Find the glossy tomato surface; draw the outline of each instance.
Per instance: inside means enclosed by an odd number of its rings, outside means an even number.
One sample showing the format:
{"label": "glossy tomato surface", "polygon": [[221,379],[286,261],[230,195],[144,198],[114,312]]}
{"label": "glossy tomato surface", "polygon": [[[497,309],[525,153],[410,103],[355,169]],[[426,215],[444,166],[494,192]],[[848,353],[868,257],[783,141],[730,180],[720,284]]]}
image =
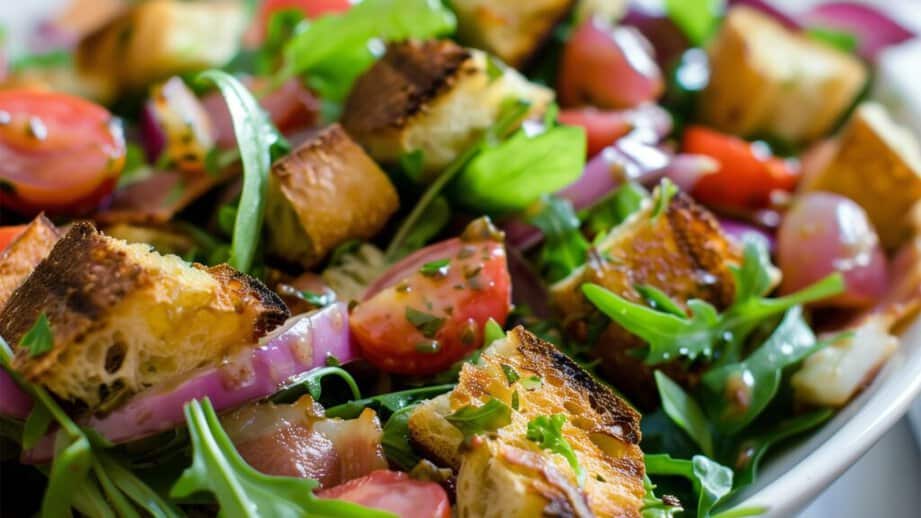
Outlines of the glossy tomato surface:
{"label": "glossy tomato surface", "polygon": [[467,242],[457,238],[431,246],[445,251],[441,254],[427,254],[427,249],[417,252],[430,258],[422,265],[394,280],[394,284],[377,292],[355,307],[350,318],[350,324],[364,356],[376,366],[387,372],[415,375],[433,374],[446,369],[482,345],[483,328],[490,318],[503,325],[510,309],[511,284],[504,246],[500,241],[490,240]]}
{"label": "glossy tomato surface", "polygon": [[34,215],[41,211],[61,215],[79,215],[94,209],[113,189],[124,164],[125,144],[120,124],[102,107],[75,96],[51,92],[13,89],[0,92],[0,205],[25,215]]}
{"label": "glossy tomato surface", "polygon": [[452,509],[445,490],[436,483],[413,480],[407,473],[384,470],[380,470],[337,486],[319,491],[317,495],[324,498],[331,498],[349,501],[368,507],[388,511],[402,518],[450,518]]}

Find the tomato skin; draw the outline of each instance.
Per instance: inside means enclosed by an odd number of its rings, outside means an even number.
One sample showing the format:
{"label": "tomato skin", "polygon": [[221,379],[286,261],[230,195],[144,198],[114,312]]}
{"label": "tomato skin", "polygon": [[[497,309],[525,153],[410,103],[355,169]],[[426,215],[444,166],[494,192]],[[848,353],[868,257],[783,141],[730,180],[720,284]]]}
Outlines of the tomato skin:
{"label": "tomato skin", "polygon": [[[503,325],[510,309],[511,285],[503,243],[492,240],[465,242],[455,237],[456,253],[440,257],[450,260],[444,275],[425,275],[416,269],[394,285],[380,291],[354,308],[350,318],[350,325],[365,358],[385,372],[413,375],[428,375],[444,370],[483,344],[483,326],[491,318]],[[441,319],[428,329],[420,323],[420,319]],[[445,246],[441,243],[432,246]]]}
{"label": "tomato skin", "polygon": [[257,21],[250,30],[250,34],[247,35],[247,40],[257,45],[262,42],[267,31],[269,22],[274,13],[283,10],[295,9],[302,11],[307,19],[314,19],[327,14],[334,14],[347,11],[351,6],[350,0],[264,0],[261,6]]}
{"label": "tomato skin", "polygon": [[586,131],[587,141],[587,156],[594,156],[607,146],[630,132],[633,127],[632,120],[621,111],[605,111],[592,108],[572,109],[562,110],[559,114],[559,121],[564,124],[583,127]]}
{"label": "tomato skin", "polygon": [[26,229],[27,225],[17,225],[13,226],[6,226],[0,227],[0,253],[6,248]]}
{"label": "tomato skin", "polygon": [[318,497],[344,500],[393,513],[402,518],[451,518],[451,506],[445,490],[436,483],[414,480],[406,473],[384,470],[378,470],[367,475],[344,483],[334,487],[317,491]]}
{"label": "tomato skin", "polygon": [[114,188],[124,163],[125,145],[120,124],[102,107],[75,96],[45,91],[12,89],[0,92],[0,205],[27,216],[43,211],[53,215],[81,215],[94,209]]}
{"label": "tomato skin", "polygon": [[784,160],[767,155],[758,149],[751,143],[735,136],[727,135],[699,126],[691,126],[685,130],[682,146],[684,152],[709,156],[719,162],[721,168],[716,172],[702,177],[694,186],[692,194],[696,199],[707,205],[733,208],[750,209],[764,208],[770,205],[772,192],[776,190],[791,192],[796,186],[799,173]]}

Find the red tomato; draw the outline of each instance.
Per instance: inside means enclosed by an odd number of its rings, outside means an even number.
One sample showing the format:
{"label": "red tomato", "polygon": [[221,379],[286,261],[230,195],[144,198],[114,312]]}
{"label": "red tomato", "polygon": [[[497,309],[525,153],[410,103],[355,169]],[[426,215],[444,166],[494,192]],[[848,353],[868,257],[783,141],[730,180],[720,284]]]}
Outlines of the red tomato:
{"label": "red tomato", "polygon": [[352,480],[334,487],[317,491],[317,497],[338,499],[360,504],[364,506],[391,512],[402,518],[450,518],[452,509],[445,490],[437,483],[413,480],[406,473],[383,470],[377,470],[363,477]]}
{"label": "red tomato", "polygon": [[445,369],[482,345],[484,326],[491,317],[503,325],[510,309],[511,284],[503,243],[491,240],[468,242],[457,238],[428,247],[444,247],[451,252],[431,260],[449,260],[441,269],[416,268],[393,285],[378,292],[355,307],[350,318],[350,325],[365,358],[384,371],[404,374],[419,375],[433,374]]}
{"label": "red tomato", "polygon": [[720,165],[719,171],[703,176],[694,186],[692,194],[698,200],[708,205],[747,209],[762,208],[770,205],[770,194],[776,190],[791,191],[795,188],[798,178],[798,172],[785,160],[774,157],[754,144],[737,137],[726,135],[700,126],[691,126],[686,129],[683,140],[683,150],[688,153],[706,155],[716,160]]}
{"label": "red tomato", "polygon": [[17,237],[26,229],[26,225],[18,225],[14,226],[10,226],[0,227],[0,253]]}
{"label": "red tomato", "polygon": [[248,42],[257,45],[264,39],[270,19],[275,12],[283,10],[294,9],[300,10],[310,20],[326,14],[333,14],[347,11],[351,6],[350,0],[264,0],[262,4],[256,23],[251,28],[247,37]]}
{"label": "red tomato", "polygon": [[25,215],[33,215],[43,210],[50,214],[76,215],[90,211],[113,190],[124,163],[125,145],[120,124],[104,108],[83,99],[65,94],[42,91],[14,90],[0,91],[0,205]]}
{"label": "red tomato", "polygon": [[658,98],[664,90],[664,83],[661,72],[653,58],[651,44],[635,29],[628,27],[613,27],[605,21],[593,18],[586,21],[576,29],[564,48],[557,84],[561,103],[565,106],[592,105],[609,109],[629,108]]}
{"label": "red tomato", "polygon": [[564,124],[583,127],[586,131],[587,139],[587,156],[593,156],[612,143],[630,132],[634,125],[624,111],[604,111],[592,108],[562,110],[559,114],[559,121]]}

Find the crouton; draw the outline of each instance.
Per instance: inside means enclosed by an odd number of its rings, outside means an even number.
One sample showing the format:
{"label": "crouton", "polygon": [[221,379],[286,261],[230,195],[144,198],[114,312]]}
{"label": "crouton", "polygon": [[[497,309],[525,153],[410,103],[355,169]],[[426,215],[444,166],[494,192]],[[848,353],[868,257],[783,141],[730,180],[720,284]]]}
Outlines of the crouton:
{"label": "crouton", "polygon": [[210,268],[188,264],[175,256],[161,256],[142,244],[131,245],[99,233],[91,224],[83,222],[75,223],[12,296],[0,313],[0,334],[11,344],[18,344],[43,313],[48,319],[54,340],[49,352],[33,356],[26,348],[16,347],[13,367],[33,382],[42,384],[63,399],[84,404],[92,410],[160,382],[222,361],[224,357],[256,344],[259,338],[290,316],[282,301],[260,282],[225,265]]}
{"label": "crouton", "polygon": [[[609,233],[597,246],[598,252],[583,266],[550,288],[551,299],[563,315],[568,329],[579,340],[587,341],[598,312],[582,293],[581,286],[586,283],[596,283],[630,301],[644,303],[635,286],[650,285],[663,291],[684,307],[687,300],[696,298],[706,301],[721,309],[731,305],[736,286],[729,266],[740,263],[740,253],[736,244],[726,238],[712,214],[681,192],[671,199],[666,209],[657,217],[653,215],[653,204],[648,200],[643,208]],[[593,351],[602,361],[602,368],[634,402],[646,407],[654,403],[656,391],[651,369],[636,357],[633,350],[645,346],[644,342],[612,322],[600,335]],[[685,369],[668,364],[661,367],[674,379],[693,384],[693,380]]]}
{"label": "crouton", "polygon": [[787,29],[767,15],[745,6],[736,6],[729,11],[719,33],[709,49],[711,60],[710,82],[700,96],[700,115],[703,121],[721,130],[744,136],[767,135],[793,142],[806,142],[819,138],[830,131],[854,101],[867,80],[867,70],[860,60],[856,57]]}
{"label": "crouton", "polygon": [[346,102],[342,122],[349,134],[379,162],[396,164],[404,154],[422,151],[425,180],[430,180],[477,139],[484,131],[495,123],[506,99],[524,99],[531,102],[531,115],[542,112],[551,101],[553,94],[551,90],[530,83],[514,70],[494,61],[481,51],[463,48],[449,41],[410,42],[390,44],[386,55],[357,80]]}
{"label": "crouton", "polygon": [[39,215],[4,249],[0,251],[0,309],[4,306],[12,294],[32,272],[38,264],[50,251],[61,235],[54,224],[43,215]]}
{"label": "crouton", "polygon": [[314,265],[336,246],[350,239],[367,239],[376,234],[398,208],[398,199],[395,189],[387,176],[345,132],[337,123],[316,133],[291,153],[278,161],[272,166],[266,216],[268,232],[267,243],[270,252],[292,263],[297,263],[306,268]]}
{"label": "crouton", "polygon": [[126,242],[130,244],[139,243],[149,245],[161,255],[172,254],[184,257],[196,251],[197,246],[195,240],[177,226],[163,225],[134,225],[126,223],[118,223],[104,228],[103,232],[109,236]]}
{"label": "crouton", "polygon": [[843,132],[834,157],[820,172],[807,178],[801,189],[809,191],[828,191],[844,195],[854,200],[864,208],[879,235],[881,243],[890,251],[895,249],[913,234],[911,218],[906,217],[921,198],[921,148],[914,136],[892,121],[882,106],[875,103],[863,103],[857,109]]}
{"label": "crouton", "polygon": [[223,66],[236,55],[239,41],[247,23],[244,5],[238,2],[226,1],[200,2],[185,2],[178,0],[152,0],[136,3],[133,7],[83,39],[78,46],[75,56],[78,69],[84,75],[114,78],[118,88],[125,90],[137,90],[153,82],[175,75]]}
{"label": "crouton", "polygon": [[[639,414],[565,355],[519,326],[484,351],[477,365],[464,364],[457,387],[450,393],[421,404],[410,416],[409,427],[412,442],[438,462],[457,470],[457,511],[459,517],[525,517],[547,515],[584,516],[640,516],[644,491],[643,482],[645,471],[640,442]],[[511,423],[464,445],[462,433],[444,418],[466,405],[479,406],[493,398],[511,407]],[[561,430],[586,474],[581,488],[575,471],[561,455],[540,448],[536,442],[527,439],[528,423],[537,417],[564,414],[567,418]]]}
{"label": "crouton", "polygon": [[574,4],[574,0],[454,0],[451,4],[458,18],[458,37],[461,42],[472,47],[480,48],[498,57],[511,66],[521,67],[539,48],[549,37],[555,25],[566,16]]}

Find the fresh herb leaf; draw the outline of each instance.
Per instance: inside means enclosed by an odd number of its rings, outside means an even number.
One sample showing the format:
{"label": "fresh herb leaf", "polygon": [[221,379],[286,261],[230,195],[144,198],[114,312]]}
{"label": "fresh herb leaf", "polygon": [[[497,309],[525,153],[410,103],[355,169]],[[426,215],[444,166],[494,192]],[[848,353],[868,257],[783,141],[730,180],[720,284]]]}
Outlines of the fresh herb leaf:
{"label": "fresh herb leaf", "polygon": [[218,86],[224,98],[230,113],[243,165],[243,185],[234,225],[229,264],[238,270],[248,273],[252,268],[261,233],[272,157],[272,148],[284,142],[277,130],[249,91],[234,77],[220,70],[209,70],[198,74],[197,82],[211,82]]}
{"label": "fresh herb leaf", "polygon": [[515,390],[512,395],[511,402],[511,408],[516,411],[520,410],[519,409],[520,402],[519,401],[519,394],[517,390]]}
{"label": "fresh herb leaf", "polygon": [[656,487],[646,474],[644,477],[644,486],[645,492],[641,514],[642,518],[673,518],[676,514],[684,510],[677,499],[667,496],[663,498],[657,497],[654,492]]}
{"label": "fresh herb leaf", "polygon": [[733,485],[733,471],[703,455],[695,455],[691,460],[675,459],[665,454],[645,455],[646,470],[648,475],[680,476],[685,478],[691,482],[695,491],[699,496],[697,514],[698,518],[708,518],[714,506],[730,493]]}
{"label": "fresh herb leaf", "polygon": [[654,206],[652,211],[651,218],[655,220],[666,211],[672,199],[678,192],[677,186],[665,177],[661,182],[655,194]]}
{"label": "fresh herb leaf", "polygon": [[527,377],[520,380],[520,384],[527,390],[535,390],[540,388],[543,384],[542,379],[536,375],[532,375]]}
{"label": "fresh herb leaf", "polygon": [[281,64],[282,53],[287,43],[297,32],[305,18],[303,12],[299,9],[281,9],[273,13],[269,19],[265,38],[259,50],[255,56],[255,68],[258,75],[268,76],[275,72]]}
{"label": "fresh herb leaf", "polygon": [[634,182],[627,182],[616,190],[609,196],[587,211],[584,219],[586,227],[590,233],[596,236],[605,236],[609,231],[623,222],[631,215],[637,212],[650,197],[648,191],[640,185]]}
{"label": "fresh herb leaf", "polygon": [[387,421],[382,430],[381,443],[385,455],[390,462],[405,471],[410,471],[422,458],[415,452],[410,443],[410,435],[408,421],[416,405],[412,405],[396,411]]}
{"label": "fresh herb leaf", "polygon": [[429,399],[449,391],[454,388],[454,384],[444,384],[423,387],[378,395],[363,399],[356,399],[337,406],[327,408],[324,414],[328,417],[335,417],[349,419],[357,417],[365,407],[374,408],[380,414],[389,415],[423,400]]}
{"label": "fresh herb leaf", "polygon": [[634,285],[635,290],[643,297],[649,307],[664,313],[671,314],[683,318],[687,316],[683,309],[679,306],[665,293],[654,286],[653,285]]}
{"label": "fresh herb leaf", "polygon": [[34,357],[42,355],[48,352],[53,348],[54,342],[54,338],[50,323],[45,313],[41,313],[29,331],[24,334],[19,343],[19,347],[25,348],[29,353],[30,356]]}
{"label": "fresh herb leaf", "polygon": [[76,490],[88,476],[93,462],[91,449],[88,439],[83,435],[68,443],[69,437],[59,434],[56,439],[54,459],[51,468],[48,485],[45,491],[41,506],[41,518],[54,518],[71,515],[70,511]]}
{"label": "fresh herb leaf", "polygon": [[490,318],[484,327],[484,345],[491,345],[494,341],[502,339],[506,336],[505,332],[499,324],[492,318]]}
{"label": "fresh herb leaf", "polygon": [[408,321],[427,338],[434,338],[445,322],[445,318],[440,318],[428,313],[406,306],[405,317]]}
{"label": "fresh herb leaf", "polygon": [[25,55],[14,60],[10,64],[10,71],[14,74],[28,69],[41,68],[51,68],[66,67],[72,65],[73,61],[73,57],[72,53],[66,50],[54,50],[49,52]]}
{"label": "fresh herb leaf", "polygon": [[237,206],[232,204],[223,204],[218,207],[217,216],[217,222],[218,228],[225,236],[232,236],[233,234],[237,216]]}
{"label": "fresh herb leaf", "polygon": [[516,370],[512,367],[506,364],[501,364],[501,367],[504,373],[509,385],[510,386],[520,379],[520,376]]}
{"label": "fresh herb leaf", "polygon": [[538,416],[528,422],[526,435],[527,439],[538,443],[541,448],[562,455],[567,461],[576,474],[580,486],[584,484],[586,474],[579,461],[572,447],[563,435],[562,428],[567,419],[565,415],[561,413],[548,416]]}
{"label": "fresh herb leaf", "polygon": [[710,425],[703,411],[694,399],[690,396],[677,384],[660,371],[655,371],[655,380],[662,403],[663,409],[670,419],[689,435],[707,456],[713,456],[713,440]]}
{"label": "fresh herb leaf", "polygon": [[564,278],[585,262],[587,253],[590,248],[589,244],[580,231],[580,222],[568,200],[556,196],[551,195],[543,197],[538,211],[527,221],[542,230],[544,241],[540,254],[539,262],[543,275],[548,281],[553,282]]}
{"label": "fresh herb leaf", "polygon": [[222,428],[210,402],[206,399],[203,403],[195,400],[185,405],[184,411],[192,445],[193,463],[182,474],[169,493],[172,498],[182,498],[204,491],[214,494],[224,516],[249,517],[270,516],[282,518],[295,518],[305,516],[329,517],[342,516],[351,516],[364,518],[394,516],[386,512],[369,509],[353,503],[338,500],[317,498],[313,493],[318,484],[315,480],[265,475],[252,468],[243,460]]}
{"label": "fresh herb leaf", "polygon": [[511,410],[504,402],[492,397],[488,402],[478,407],[467,405],[444,418],[463,433],[465,442],[469,441],[473,436],[494,431],[511,423]]}
{"label": "fresh herb leaf", "polygon": [[424,168],[424,160],[425,156],[424,151],[420,149],[416,149],[403,154],[399,158],[399,163],[401,168],[409,178],[416,182],[421,182],[423,178]]}
{"label": "fresh herb leaf", "polygon": [[419,270],[422,275],[430,277],[442,277],[447,275],[450,262],[449,258],[429,262],[424,264]]}
{"label": "fresh herb leaf", "polygon": [[666,13],[669,17],[681,30],[694,46],[699,46],[706,42],[717,26],[718,20],[724,9],[724,0],[665,0]]}
{"label": "fresh herb leaf", "polygon": [[325,307],[331,305],[336,302],[336,298],[334,294],[330,292],[320,293],[310,291],[300,290],[297,293],[297,297],[312,305],[318,307]]}
{"label": "fresh herb leaf", "polygon": [[319,401],[322,395],[322,380],[328,376],[333,376],[342,380],[348,387],[353,399],[361,399],[360,389],[352,376],[346,371],[340,367],[334,366],[326,366],[299,374],[289,379],[285,387],[274,394],[270,399],[275,403],[289,403],[295,401],[308,392],[314,400]]}
{"label": "fresh herb leaf", "polygon": [[735,287],[735,296],[734,300],[736,304],[767,295],[775,283],[775,269],[770,260],[770,253],[767,246],[761,238],[746,233],[743,244],[743,261],[741,266],[729,266],[733,275]]}
{"label": "fresh herb leaf", "polygon": [[848,31],[835,28],[819,26],[810,26],[805,31],[809,38],[831,46],[846,53],[854,53],[860,44],[860,40],[856,34]]}
{"label": "fresh herb leaf", "polygon": [[28,450],[35,446],[46,434],[50,425],[53,420],[53,417],[46,407],[39,403],[35,403],[33,408],[24,424],[22,436],[22,446],[23,450]]}

